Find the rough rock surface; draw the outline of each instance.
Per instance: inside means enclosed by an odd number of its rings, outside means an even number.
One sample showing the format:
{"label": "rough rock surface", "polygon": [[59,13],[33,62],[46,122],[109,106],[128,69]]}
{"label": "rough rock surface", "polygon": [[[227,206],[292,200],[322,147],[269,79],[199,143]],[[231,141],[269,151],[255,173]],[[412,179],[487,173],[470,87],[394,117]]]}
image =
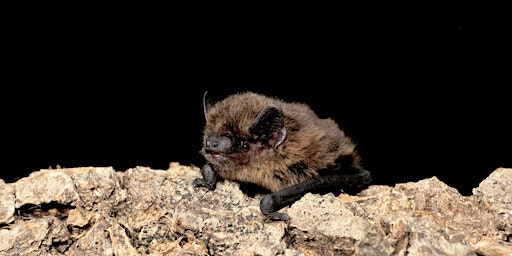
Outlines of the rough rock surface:
{"label": "rough rock surface", "polygon": [[465,197],[435,177],[414,182],[397,184],[393,187],[373,185],[356,196],[328,194],[324,195],[308,194],[292,205],[283,209],[292,218],[289,224],[279,221],[269,221],[262,216],[259,210],[260,194],[250,198],[240,190],[237,183],[221,182],[214,191],[192,187],[193,179],[200,176],[198,168],[171,163],[169,170],[154,170],[142,166],[120,172],[108,167],[89,167],[35,171],[30,176],[8,184],[0,179],[0,255],[7,255],[512,255],[512,169],[498,168],[473,191],[473,195]]}

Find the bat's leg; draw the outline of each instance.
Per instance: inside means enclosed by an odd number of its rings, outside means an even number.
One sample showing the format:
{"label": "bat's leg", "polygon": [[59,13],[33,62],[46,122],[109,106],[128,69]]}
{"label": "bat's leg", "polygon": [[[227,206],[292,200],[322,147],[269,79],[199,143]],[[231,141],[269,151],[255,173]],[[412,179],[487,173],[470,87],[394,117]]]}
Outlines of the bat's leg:
{"label": "bat's leg", "polygon": [[219,176],[215,170],[214,170],[210,164],[205,164],[201,169],[201,173],[203,177],[204,178],[196,178],[193,183],[194,186],[199,187],[205,187],[211,190],[213,190],[219,178]]}
{"label": "bat's leg", "polygon": [[336,190],[350,190],[361,189],[368,185],[371,181],[370,172],[363,169],[358,169],[356,173],[350,174],[344,174],[321,176],[306,181],[276,192],[274,193],[265,195],[260,202],[260,209],[263,214],[271,219],[278,220],[289,221],[290,217],[286,214],[277,212],[280,209],[291,204],[309,192],[314,193],[323,193]]}

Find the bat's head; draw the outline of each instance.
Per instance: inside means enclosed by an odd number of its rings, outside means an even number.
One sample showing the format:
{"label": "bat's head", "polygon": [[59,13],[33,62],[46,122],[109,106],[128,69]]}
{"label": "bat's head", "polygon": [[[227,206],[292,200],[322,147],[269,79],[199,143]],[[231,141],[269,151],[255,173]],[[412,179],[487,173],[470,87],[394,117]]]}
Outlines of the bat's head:
{"label": "bat's head", "polygon": [[207,161],[214,165],[229,169],[229,168],[247,164],[266,157],[270,157],[276,154],[275,150],[284,140],[286,136],[286,130],[284,124],[283,112],[280,106],[270,99],[264,96],[252,93],[245,93],[243,94],[235,94],[213,105],[208,105],[204,99],[204,109],[206,120],[203,137],[203,146],[200,152],[204,155]]}

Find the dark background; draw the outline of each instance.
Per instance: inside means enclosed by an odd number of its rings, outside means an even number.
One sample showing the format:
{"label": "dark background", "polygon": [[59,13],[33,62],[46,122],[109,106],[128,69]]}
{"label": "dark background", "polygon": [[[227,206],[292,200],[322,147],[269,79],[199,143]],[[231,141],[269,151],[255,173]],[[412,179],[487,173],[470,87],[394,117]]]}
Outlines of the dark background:
{"label": "dark background", "polygon": [[505,30],[499,20],[484,18],[461,9],[420,12],[415,6],[407,11],[390,6],[332,7],[291,6],[277,7],[241,7],[236,10],[221,7],[214,10],[207,6],[201,8],[120,6],[103,11],[99,8],[33,15],[22,10],[9,21],[4,32],[4,74],[2,96],[2,119],[3,133],[1,178],[10,183],[40,169],[61,167],[112,166],[119,172],[137,166],[166,169],[171,161],[200,167],[205,163],[199,153],[204,122],[202,96],[207,89],[212,99],[220,99],[232,93],[249,90],[309,104],[320,117],[332,117],[356,141],[366,167],[374,174],[374,183],[391,185],[435,176],[466,195],[497,167],[512,167],[512,137],[510,133],[510,70],[503,65],[511,62],[505,55]]}

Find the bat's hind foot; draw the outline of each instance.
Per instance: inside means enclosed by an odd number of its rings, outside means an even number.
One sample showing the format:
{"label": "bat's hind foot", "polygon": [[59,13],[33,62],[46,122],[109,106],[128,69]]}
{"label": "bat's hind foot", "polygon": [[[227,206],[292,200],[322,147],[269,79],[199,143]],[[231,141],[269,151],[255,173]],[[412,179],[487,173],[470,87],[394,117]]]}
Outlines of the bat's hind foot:
{"label": "bat's hind foot", "polygon": [[275,202],[275,200],[270,193],[266,195],[264,195],[260,202],[260,209],[261,213],[265,215],[267,217],[273,220],[280,220],[284,221],[288,223],[290,219],[289,215],[285,213],[280,213],[276,211],[275,210],[277,204],[278,206],[278,202]]}

